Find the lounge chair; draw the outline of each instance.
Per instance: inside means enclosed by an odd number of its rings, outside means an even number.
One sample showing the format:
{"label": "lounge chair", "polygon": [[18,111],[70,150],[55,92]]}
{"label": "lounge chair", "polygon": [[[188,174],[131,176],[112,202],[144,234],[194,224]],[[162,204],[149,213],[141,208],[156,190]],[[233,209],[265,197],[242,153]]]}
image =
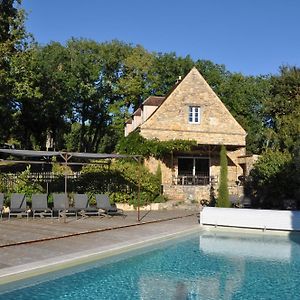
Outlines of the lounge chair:
{"label": "lounge chair", "polygon": [[88,194],[75,194],[73,195],[74,203],[74,209],[77,210],[77,214],[79,214],[83,216],[83,217],[87,215],[96,215],[100,216],[101,212],[101,210],[94,207],[90,207],[89,204]]}
{"label": "lounge chair", "polygon": [[67,194],[63,194],[53,193],[53,210],[58,212],[58,217],[70,215],[75,215],[77,219],[77,212],[74,208],[69,206],[69,200]]}
{"label": "lounge chair", "polygon": [[34,219],[36,215],[39,215],[40,217],[49,216],[53,217],[53,210],[48,207],[47,194],[33,194],[32,197],[32,207],[33,217]]}
{"label": "lounge chair", "polygon": [[21,216],[26,215],[28,220],[29,215],[29,211],[26,206],[26,201],[25,194],[17,193],[12,193],[11,196],[10,203],[9,220],[12,215]]}
{"label": "lounge chair", "polygon": [[250,198],[245,196],[245,198],[244,196],[241,202],[242,204],[243,209],[244,208],[251,208],[252,206],[251,200]]}
{"label": "lounge chair", "polygon": [[4,194],[2,193],[0,193],[0,211],[1,221],[2,219],[4,205]]}
{"label": "lounge chair", "polygon": [[108,195],[104,194],[97,194],[95,195],[97,204],[97,208],[102,210],[106,215],[121,215],[125,216],[124,213],[122,209],[118,209],[115,203],[113,204],[110,203]]}

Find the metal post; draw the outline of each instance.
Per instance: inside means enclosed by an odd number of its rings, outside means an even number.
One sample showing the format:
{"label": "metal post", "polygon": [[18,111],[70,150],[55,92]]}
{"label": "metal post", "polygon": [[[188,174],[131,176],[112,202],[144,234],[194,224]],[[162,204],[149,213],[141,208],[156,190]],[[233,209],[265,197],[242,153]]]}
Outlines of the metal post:
{"label": "metal post", "polygon": [[140,222],[140,188],[141,172],[141,157],[139,157],[138,160],[138,167],[139,171],[138,178],[138,197],[137,201],[138,199],[137,214],[137,221]]}
{"label": "metal post", "polygon": [[69,155],[66,153],[65,155],[61,154],[61,156],[64,160],[66,162],[64,162],[66,167],[65,174],[64,182],[65,188],[65,195],[66,195],[64,214],[64,223],[66,223],[67,211],[68,202],[67,191],[67,171],[68,161],[72,156],[73,155]]}
{"label": "metal post", "polygon": [[[67,173],[65,170],[65,194],[67,194]],[[67,165],[67,164],[66,163],[66,165]]]}

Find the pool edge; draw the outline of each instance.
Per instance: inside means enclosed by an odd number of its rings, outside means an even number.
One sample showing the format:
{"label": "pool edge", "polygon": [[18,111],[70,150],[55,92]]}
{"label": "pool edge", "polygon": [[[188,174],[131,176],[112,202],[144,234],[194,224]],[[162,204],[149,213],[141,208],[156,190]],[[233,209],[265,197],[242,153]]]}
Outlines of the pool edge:
{"label": "pool edge", "polygon": [[98,260],[107,258],[138,249],[157,244],[170,240],[197,233],[202,231],[203,229],[196,225],[195,227],[169,234],[161,235],[133,243],[123,243],[119,244],[115,247],[107,249],[99,248],[95,248],[88,250],[79,252],[75,252],[71,254],[60,256],[55,261],[51,258],[30,263],[7,268],[0,270],[0,286],[11,283],[52,272],[53,272]]}

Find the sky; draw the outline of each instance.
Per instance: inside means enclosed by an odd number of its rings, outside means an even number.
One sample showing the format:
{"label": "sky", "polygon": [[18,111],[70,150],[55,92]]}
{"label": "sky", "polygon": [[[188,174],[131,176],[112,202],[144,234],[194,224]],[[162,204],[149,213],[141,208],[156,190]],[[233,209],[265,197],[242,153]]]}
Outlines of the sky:
{"label": "sky", "polygon": [[179,56],[191,56],[193,60],[206,59],[218,64],[224,64],[227,69],[232,72],[240,72],[246,75],[256,75],[277,74],[281,65],[300,66],[300,0],[147,0],[22,0],[22,6],[28,14],[28,19],[26,23],[27,30],[33,34],[37,42],[44,45],[52,41],[64,43],[72,37],[92,39],[98,42],[106,42],[116,39],[128,43],[141,45],[149,51],[165,53],[174,52]]}

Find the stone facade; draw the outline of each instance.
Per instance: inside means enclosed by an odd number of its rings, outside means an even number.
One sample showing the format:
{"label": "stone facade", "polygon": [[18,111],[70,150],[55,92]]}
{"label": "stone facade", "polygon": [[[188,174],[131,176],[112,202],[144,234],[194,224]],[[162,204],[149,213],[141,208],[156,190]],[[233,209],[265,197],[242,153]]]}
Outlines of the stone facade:
{"label": "stone facade", "polygon": [[[149,118],[145,122],[140,125],[141,135],[149,139],[157,138],[160,140],[168,140],[181,138],[187,140],[196,140],[198,144],[215,145],[228,145],[245,146],[245,142],[246,132],[237,122],[197,70],[195,67],[190,72],[177,86],[173,91]],[[189,106],[200,107],[200,124],[192,124],[188,122],[189,118]]]}
{"label": "stone facade", "polygon": [[[206,82],[197,69],[193,68],[182,81],[181,80],[166,98],[162,98],[157,102],[147,100],[153,107],[147,107],[147,101],[133,114],[133,126],[129,121],[125,134],[129,134],[131,130],[139,129],[142,136],[148,139],[168,140],[179,139],[196,141],[198,145],[191,153],[174,153],[160,161],[151,158],[145,162],[151,172],[155,173],[159,164],[161,165],[163,189],[165,195],[172,199],[180,201],[191,200],[199,201],[211,198],[211,186],[217,193],[220,170],[220,161],[219,154],[221,145],[226,145],[228,160],[228,181],[231,194],[236,192],[239,175],[243,175],[243,169],[239,163],[239,157],[245,156],[245,144],[246,132],[233,117],[222,102]],[[197,167],[201,169],[197,164],[201,164],[201,158],[207,165],[207,174],[208,181],[200,182],[196,175]],[[184,176],[179,178],[182,161],[190,161],[192,175],[185,180]],[[141,117],[141,123],[134,122],[137,117]]]}

